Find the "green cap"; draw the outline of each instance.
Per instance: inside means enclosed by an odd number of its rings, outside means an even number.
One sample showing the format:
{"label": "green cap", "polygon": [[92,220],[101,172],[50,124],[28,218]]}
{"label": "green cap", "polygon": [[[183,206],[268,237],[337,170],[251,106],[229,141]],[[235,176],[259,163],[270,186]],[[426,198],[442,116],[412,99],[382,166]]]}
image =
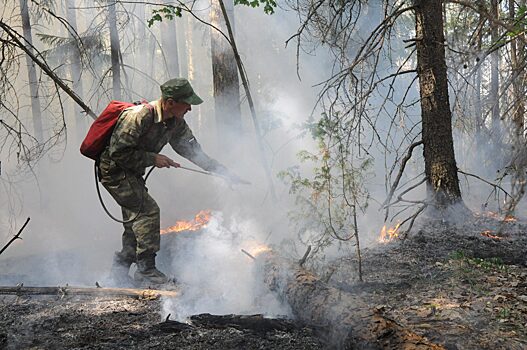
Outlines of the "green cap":
{"label": "green cap", "polygon": [[197,95],[196,95],[191,85],[187,79],[183,78],[175,78],[166,82],[160,86],[161,91],[163,99],[171,98],[178,102],[185,102],[191,105],[197,105],[202,103],[204,101]]}

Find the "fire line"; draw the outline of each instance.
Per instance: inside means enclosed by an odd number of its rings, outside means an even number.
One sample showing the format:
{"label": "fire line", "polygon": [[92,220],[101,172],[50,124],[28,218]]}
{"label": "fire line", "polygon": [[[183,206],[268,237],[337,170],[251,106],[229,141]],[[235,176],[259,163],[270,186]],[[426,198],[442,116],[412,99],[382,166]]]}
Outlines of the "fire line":
{"label": "fire line", "polygon": [[210,210],[202,210],[196,214],[193,220],[187,221],[177,221],[176,224],[165,229],[160,229],[160,234],[164,234],[175,233],[185,231],[196,231],[202,228],[206,227],[210,220],[212,215]]}

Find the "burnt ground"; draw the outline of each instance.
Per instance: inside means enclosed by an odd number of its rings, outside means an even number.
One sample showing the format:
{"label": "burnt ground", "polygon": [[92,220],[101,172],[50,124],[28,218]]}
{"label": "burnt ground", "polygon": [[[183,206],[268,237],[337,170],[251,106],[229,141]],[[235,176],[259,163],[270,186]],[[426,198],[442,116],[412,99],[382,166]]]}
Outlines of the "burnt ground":
{"label": "burnt ground", "polygon": [[[321,275],[330,285],[355,295],[364,310],[379,312],[405,329],[447,349],[527,349],[527,223],[506,223],[486,217],[476,217],[460,225],[449,225],[444,222],[427,222],[415,233],[402,240],[363,250],[363,282],[357,281],[357,261],[353,258],[347,257],[336,260],[322,270]],[[152,348],[181,349],[318,349],[327,348],[327,340],[312,329],[293,321],[265,319],[259,317],[239,316],[218,317],[203,315],[194,318],[191,325],[160,319],[160,300],[67,296],[52,296],[0,296],[0,349],[148,349]],[[391,343],[389,349],[403,348]],[[490,235],[483,236],[482,231],[491,230]]]}
{"label": "burnt ground", "polygon": [[[476,217],[460,225],[450,226],[443,222],[428,222],[416,233],[401,241],[391,242],[382,247],[363,251],[363,284],[357,281],[357,260],[349,258],[338,259],[325,271],[330,284],[360,297],[364,302],[364,307],[382,312],[385,316],[407,329],[447,349],[527,349],[527,223],[505,223],[491,218]],[[485,231],[492,235],[481,235]]]}
{"label": "burnt ground", "polygon": [[309,328],[303,327],[292,321],[264,319],[257,317],[224,316],[220,318],[207,315],[194,316],[195,320],[192,325],[169,320],[160,320],[160,300],[144,300],[128,298],[59,297],[22,297],[11,296],[0,299],[0,349],[320,349],[321,343]]}

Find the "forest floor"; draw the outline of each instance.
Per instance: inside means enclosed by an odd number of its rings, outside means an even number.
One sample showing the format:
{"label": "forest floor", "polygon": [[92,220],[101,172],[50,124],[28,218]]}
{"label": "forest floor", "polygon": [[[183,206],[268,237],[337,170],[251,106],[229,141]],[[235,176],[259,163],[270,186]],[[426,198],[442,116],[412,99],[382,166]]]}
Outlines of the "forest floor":
{"label": "forest floor", "polygon": [[345,258],[337,260],[327,268],[326,274],[331,275],[329,282],[333,286],[357,295],[368,309],[379,311],[385,316],[407,329],[447,349],[527,349],[527,223],[503,222],[492,217],[476,216],[458,225],[448,225],[443,222],[429,221],[416,233],[401,241],[388,243],[384,248],[367,249],[363,251],[363,283],[357,282],[357,262],[353,259]]}
{"label": "forest floor", "polygon": [[[330,263],[322,275],[330,285],[355,295],[365,309],[379,312],[399,325],[447,349],[527,349],[527,224],[516,222],[503,223],[493,218],[479,216],[455,226],[432,221],[422,226],[418,232],[402,240],[363,250],[363,282],[357,281],[357,264],[354,258],[342,258]],[[147,349],[151,348],[182,349],[323,349],[327,343],[312,329],[290,320],[266,319],[255,317],[233,316],[216,317],[208,315],[195,316],[190,325],[160,319],[160,301],[147,299],[69,296],[0,296],[0,349]]]}

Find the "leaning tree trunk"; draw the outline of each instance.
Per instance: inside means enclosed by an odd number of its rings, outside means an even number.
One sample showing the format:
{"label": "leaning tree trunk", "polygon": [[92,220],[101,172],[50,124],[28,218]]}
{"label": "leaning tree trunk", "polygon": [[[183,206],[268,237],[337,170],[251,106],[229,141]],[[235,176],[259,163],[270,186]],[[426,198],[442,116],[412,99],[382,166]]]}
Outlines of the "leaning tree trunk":
{"label": "leaning tree trunk", "polygon": [[255,261],[263,273],[265,283],[283,300],[289,304],[296,318],[304,323],[326,332],[330,348],[347,349],[420,349],[439,350],[445,347],[431,343],[408,328],[384,316],[381,310],[374,310],[357,294],[352,294],[329,286],[314,274],[295,263],[280,257],[273,252],[268,252],[258,255]]}
{"label": "leaning tree trunk", "polygon": [[121,88],[120,67],[120,47],[119,36],[117,27],[116,8],[115,10],[116,0],[109,0],[109,13],[108,22],[110,33],[111,59],[112,84],[113,98],[117,100],[122,100]]}
{"label": "leaning tree trunk", "polygon": [[[38,86],[37,72],[35,64],[30,56],[26,55],[26,58],[28,73],[30,96],[34,130],[35,136],[38,141],[43,141],[42,120]],[[25,39],[27,43],[27,47],[33,52],[32,45],[32,32],[29,14],[28,1],[26,0],[19,0],[22,21],[23,33]]]}
{"label": "leaning tree trunk", "polygon": [[[219,135],[219,139],[226,140],[232,140],[240,134],[241,130],[241,121],[239,81],[238,72],[235,57],[232,49],[225,38],[217,30],[211,29],[211,48],[215,110],[217,129]],[[212,0],[210,16],[211,16],[211,23],[227,35],[227,29],[218,0]],[[230,22],[234,22],[233,2],[230,0],[225,3]],[[233,137],[224,137],[227,130]]]}
{"label": "leaning tree trunk", "polygon": [[449,204],[461,202],[461,194],[460,190],[453,144],[452,125],[452,117],[449,102],[447,79],[447,70],[445,58],[442,10],[442,0],[415,0],[417,67],[419,78],[422,121],[422,137],[424,148],[425,172],[429,197],[438,207],[443,208]]}

